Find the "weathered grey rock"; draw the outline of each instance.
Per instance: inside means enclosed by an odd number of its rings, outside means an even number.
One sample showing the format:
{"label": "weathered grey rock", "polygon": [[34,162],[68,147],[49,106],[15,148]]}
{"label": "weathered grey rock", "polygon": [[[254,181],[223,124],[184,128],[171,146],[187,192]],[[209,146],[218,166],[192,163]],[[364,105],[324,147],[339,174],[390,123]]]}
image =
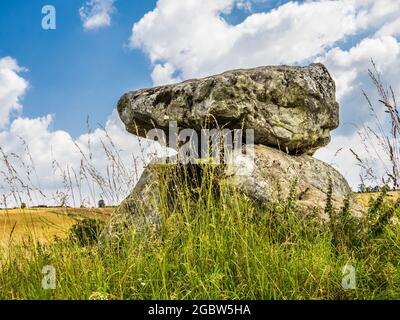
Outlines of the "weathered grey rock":
{"label": "weathered grey rock", "polygon": [[296,202],[299,206],[307,211],[318,215],[325,220],[330,218],[325,215],[324,209],[326,205],[327,197],[327,193],[331,183],[332,193],[332,206],[338,209],[342,206],[346,197],[351,195],[352,191],[346,180],[339,172],[329,165],[308,155],[293,156],[272,148],[260,145],[256,145],[254,149],[254,161],[250,158],[239,153],[233,154],[232,159],[226,167],[225,172],[228,180],[230,184],[235,186],[242,192],[263,205],[271,201],[278,201],[288,199],[291,187],[295,188]]}
{"label": "weathered grey rock", "polygon": [[283,66],[236,70],[198,80],[190,80],[177,84],[139,90],[125,94],[118,103],[118,111],[129,132],[143,136],[152,128],[159,128],[167,131],[169,121],[177,121],[179,127],[199,130],[203,128],[222,127],[230,129],[255,129],[255,143],[274,147],[293,154],[314,153],[319,147],[324,146],[330,141],[330,131],[338,126],[339,106],[335,99],[335,84],[326,68],[321,64],[312,64],[306,67],[295,67]]}
{"label": "weathered grey rock", "polygon": [[127,229],[133,225],[134,225],[141,231],[148,228],[152,229],[156,232],[158,232],[161,224],[160,199],[160,183],[163,183],[159,176],[159,170],[157,170],[158,165],[154,163],[150,163],[144,171],[131,194],[119,205],[113,213],[107,225],[100,236],[100,241],[104,243],[109,240],[117,240],[125,234]]}
{"label": "weathered grey rock", "polygon": [[[338,209],[342,206],[346,197],[352,193],[350,188],[344,177],[332,167],[319,160],[307,155],[296,156],[287,154],[276,149],[257,144],[254,148],[254,159],[240,152],[232,155],[228,164],[223,167],[224,178],[221,182],[237,188],[241,192],[253,199],[261,206],[274,202],[284,201],[288,198],[290,189],[294,186],[296,204],[307,214],[320,216],[323,221],[329,219],[324,212],[330,182],[332,187],[332,206]],[[120,226],[128,226],[134,224],[140,229],[149,227],[157,231],[160,229],[161,220],[160,205],[160,192],[168,188],[165,177],[161,174],[174,165],[161,165],[153,163],[147,166],[139,182],[129,197],[124,200],[112,218],[104,233],[105,237],[118,235],[124,228]]]}

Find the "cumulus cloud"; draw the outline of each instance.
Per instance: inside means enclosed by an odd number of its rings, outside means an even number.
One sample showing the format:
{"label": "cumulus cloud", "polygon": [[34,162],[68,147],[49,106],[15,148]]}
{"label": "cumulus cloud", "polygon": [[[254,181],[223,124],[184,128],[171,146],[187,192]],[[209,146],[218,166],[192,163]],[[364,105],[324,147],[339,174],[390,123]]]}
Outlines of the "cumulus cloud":
{"label": "cumulus cloud", "polygon": [[303,4],[290,2],[266,13],[252,13],[241,24],[231,25],[221,16],[230,12],[235,4],[234,0],[203,1],[189,0],[184,2],[177,0],[159,0],[155,9],[147,14],[132,27],[131,45],[135,48],[140,48],[146,52],[155,66],[166,63],[181,73],[183,78],[202,76],[232,68],[245,67],[267,64],[296,64],[315,57],[348,35],[352,35],[364,27],[367,18],[365,10],[361,11],[350,1],[329,1],[307,2]]}
{"label": "cumulus cloud", "polygon": [[152,81],[155,86],[169,84],[180,82],[182,79],[178,76],[174,77],[174,73],[175,71],[173,67],[170,63],[166,63],[164,64],[157,64],[155,65],[151,74]]}
{"label": "cumulus cloud", "polygon": [[396,36],[400,35],[400,18],[399,18],[392,21],[390,21],[386,23],[376,32],[375,36],[387,36],[391,35],[392,36]]}
{"label": "cumulus cloud", "polygon": [[0,129],[4,128],[8,124],[9,120],[10,114],[15,111],[19,111],[22,107],[20,101],[26,91],[28,87],[28,83],[25,79],[20,76],[20,73],[25,70],[19,66],[16,60],[10,57],[0,58]]}
{"label": "cumulus cloud", "polygon": [[[242,23],[235,25],[228,24],[221,15],[229,13],[234,4],[243,3],[233,0],[204,1],[188,0],[183,3],[178,0],[159,0],[155,9],[147,14],[133,26],[130,42],[132,47],[141,49],[147,53],[153,64],[152,78],[155,84],[169,83],[193,77],[203,76],[233,68],[248,67],[271,64],[303,64],[314,61],[321,61],[328,65],[338,84],[338,98],[341,99],[356,89],[358,77],[363,71],[365,74],[372,57],[384,71],[388,70],[396,61],[398,53],[398,42],[396,36],[400,2],[393,0],[381,0],[311,1],[303,3],[289,2],[270,11],[250,14]],[[360,41],[346,50],[340,48],[352,37],[360,37]]]}
{"label": "cumulus cloud", "polygon": [[[8,129],[0,132],[0,174],[3,178],[0,184],[0,194],[6,195],[7,199],[0,199],[0,206],[13,205],[22,201],[31,205],[38,204],[59,204],[63,201],[72,206],[87,205],[96,205],[96,201],[102,198],[109,204],[117,204],[127,196],[140,176],[145,162],[161,153],[161,148],[155,144],[143,139],[136,138],[127,132],[116,112],[113,112],[103,128],[98,128],[92,132],[85,133],[76,138],[71,137],[70,133],[60,130],[54,131],[49,128],[54,120],[54,115],[49,115],[39,118],[18,118],[13,121]],[[5,159],[14,168],[9,173]],[[99,181],[104,185],[101,189]]]}
{"label": "cumulus cloud", "polygon": [[48,115],[36,118],[17,117],[10,122],[9,118],[12,111],[22,111],[22,105],[21,100],[28,87],[28,83],[19,73],[25,69],[20,67],[15,59],[8,57],[0,59],[0,199],[0,207],[18,205],[23,201],[30,205],[45,204],[59,204],[63,201],[69,205],[95,205],[96,201],[101,198],[105,199],[108,204],[117,204],[129,193],[140,176],[144,165],[149,159],[160,154],[161,148],[154,143],[143,139],[136,138],[127,132],[116,111],[111,114],[103,128],[99,128],[74,138],[68,133],[62,130],[52,130],[51,126],[56,115]]}
{"label": "cumulus cloud", "polygon": [[247,0],[237,0],[236,5],[236,7],[240,10],[248,11],[252,11],[252,5],[251,1]]}
{"label": "cumulus cloud", "polygon": [[400,47],[398,36],[400,2],[396,0],[356,0],[308,1],[304,2],[290,1],[267,12],[251,12],[243,22],[233,25],[223,18],[235,8],[251,8],[252,1],[219,0],[215,1],[207,0],[203,1],[189,0],[184,2],[177,0],[159,0],[154,10],[149,12],[133,25],[130,43],[133,48],[139,48],[147,54],[153,66],[152,77],[154,84],[158,85],[218,73],[228,69],[280,64],[302,65],[317,61],[325,63],[328,67],[337,84],[337,96],[341,106],[341,127],[333,133],[333,141],[328,147],[318,152],[316,156],[328,162],[340,147],[348,151],[340,153],[343,161],[334,165],[347,176],[355,187],[359,171],[351,159],[350,148],[360,151],[360,141],[357,134],[357,126],[370,121],[366,102],[362,96],[361,88],[370,93],[375,102],[374,91],[368,78],[368,70],[371,66],[371,58],[375,61],[378,69],[393,86],[400,93],[399,59]]}
{"label": "cumulus cloud", "polygon": [[85,5],[81,7],[79,11],[81,19],[82,20],[84,29],[88,30],[92,30],[110,26],[111,24],[111,15],[115,9],[114,4],[115,0],[91,0],[87,1]]}
{"label": "cumulus cloud", "polygon": [[[335,137],[327,148],[321,148],[316,152],[315,157],[320,159],[331,165],[344,175],[351,186],[355,189],[360,185],[362,180],[367,184],[378,184],[382,181],[380,179],[385,173],[390,171],[390,161],[385,153],[377,154],[374,148],[379,145],[379,141],[372,134],[367,138],[372,139],[367,143],[365,139],[365,132],[363,131],[359,132],[355,131],[346,136],[338,135]],[[355,154],[361,159],[363,160],[363,165],[358,161]],[[367,170],[366,167],[374,169],[371,171]],[[365,168],[361,167],[365,164]]]}
{"label": "cumulus cloud", "polygon": [[[386,83],[391,83],[394,89],[400,93],[400,78],[397,71],[400,67],[400,42],[395,38],[391,36],[382,36],[382,37],[362,39],[358,44],[348,50],[343,50],[338,47],[331,49],[322,57],[318,61],[323,62],[329,69],[336,80],[337,88],[337,95],[342,104],[341,113],[341,120],[343,124],[361,124],[368,120],[369,116],[369,109],[365,107],[365,100],[361,93],[364,89],[376,102],[375,90],[371,81],[369,78],[367,70],[372,67],[371,60],[375,61],[378,71],[384,76]],[[347,131],[350,127],[344,128],[343,126],[342,131]]]}
{"label": "cumulus cloud", "polygon": [[[338,94],[339,99],[347,95],[353,91],[356,80],[356,76],[362,74],[368,67],[371,63],[371,60],[376,61],[379,72],[387,74],[392,69],[393,65],[399,61],[400,48],[400,44],[397,39],[391,36],[381,36],[383,37],[371,38],[366,38],[362,40],[356,45],[347,51],[336,47],[326,53],[324,57],[319,60],[323,62],[330,67],[330,69],[337,79],[336,81],[339,89]],[[363,83],[365,81],[358,81]]]}

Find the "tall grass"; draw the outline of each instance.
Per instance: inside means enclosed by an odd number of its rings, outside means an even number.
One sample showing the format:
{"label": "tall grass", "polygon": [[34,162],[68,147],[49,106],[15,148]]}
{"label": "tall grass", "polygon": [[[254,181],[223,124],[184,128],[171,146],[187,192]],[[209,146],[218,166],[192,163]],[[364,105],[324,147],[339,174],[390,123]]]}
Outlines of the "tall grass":
{"label": "tall grass", "polygon": [[[19,136],[21,153],[17,154],[8,150],[7,146],[0,146],[0,208],[20,207],[23,203],[29,206],[40,205],[50,205],[64,207],[88,207],[97,206],[98,200],[104,200],[107,205],[117,205],[130,193],[139,178],[143,164],[148,160],[155,151],[150,144],[142,139],[138,138],[139,150],[135,150],[137,155],[124,153],[115,143],[105,127],[100,126],[98,137],[101,146],[93,150],[92,131],[87,118],[87,141],[73,141],[80,159],[77,163],[67,163],[61,159],[56,159],[50,146],[48,152],[51,156],[51,163],[48,163],[48,177],[39,177],[37,166],[28,143]],[[102,158],[102,165],[98,165],[98,158]],[[43,180],[47,182],[43,187]],[[97,164],[95,157],[96,152]]]}
{"label": "tall grass", "polygon": [[[400,112],[395,93],[391,85],[386,84],[374,61],[371,59],[371,67],[368,71],[369,77],[375,89],[377,97],[378,104],[374,103],[369,94],[363,91],[363,95],[366,100],[370,113],[372,116],[372,121],[368,122],[358,132],[364,146],[365,156],[361,156],[354,151],[350,149],[357,161],[361,169],[361,191],[370,191],[372,188],[366,184],[374,184],[375,189],[379,189],[379,187],[390,187],[396,190],[400,188]],[[371,159],[375,161],[375,164],[371,164]]]}
{"label": "tall grass", "polygon": [[[386,187],[378,197],[370,202],[368,213],[362,218],[353,217],[349,199],[340,210],[334,209],[331,202],[332,190],[328,190],[325,210],[331,221],[325,224],[296,205],[298,182],[294,181],[287,198],[277,194],[276,200],[261,208],[244,194],[225,184],[220,167],[205,164],[200,169],[160,166],[158,176],[161,196],[157,210],[160,214],[160,228],[146,228],[134,224],[122,229],[122,237],[115,241],[97,242],[102,227],[94,221],[84,221],[72,228],[70,238],[57,240],[52,244],[44,245],[31,240],[22,244],[0,249],[0,298],[5,299],[396,299],[400,298],[400,227],[398,221],[400,202],[386,198]],[[103,147],[108,164],[105,172],[98,171],[93,163],[89,140],[88,153],[76,145],[83,159],[78,169],[71,167],[63,168],[53,160],[53,171],[62,177],[63,188],[53,196],[59,205],[84,205],[100,196],[111,202],[119,202],[122,196],[131,190],[137,179],[137,168],[126,167],[110,137],[106,133]],[[0,201],[0,205],[7,206],[10,200],[15,203],[48,201],[49,196],[43,193],[28,146],[25,147],[28,158],[6,153],[0,146],[0,161],[3,165],[0,175],[7,191]],[[382,137],[392,163],[382,184],[398,186],[398,158],[397,143],[399,119],[393,91],[382,86],[379,78],[371,70],[370,74],[382,97],[382,102],[394,124],[389,138],[369,130],[370,135]],[[351,264],[356,270],[356,288],[347,290],[342,287],[343,268]],[[52,265],[56,273],[56,289],[43,289],[42,284],[44,276],[43,267]],[[83,195],[84,184],[92,199],[86,200]],[[136,207],[144,206],[143,202],[137,201]]]}
{"label": "tall grass", "polygon": [[[217,167],[204,168],[197,184],[181,182],[185,175],[173,174],[170,183],[176,182],[173,202],[169,196],[162,197],[159,209],[163,216],[161,232],[150,229],[146,232],[130,227],[119,242],[107,242],[103,247],[91,242],[82,242],[72,238],[47,246],[32,243],[7,249],[2,255],[0,274],[0,298],[7,299],[351,299],[400,298],[400,239],[399,226],[388,222],[398,214],[398,205],[385,198],[371,202],[371,214],[380,217],[391,211],[391,218],[383,224],[379,232],[371,233],[372,228],[367,224],[344,223],[340,216],[347,215],[349,209],[346,205],[341,212],[331,212],[335,217],[330,224],[322,224],[319,219],[305,218],[305,212],[298,208],[294,196],[269,205],[265,208],[260,208],[250,199],[223,183]],[[57,273],[57,286],[55,290],[44,290],[41,285],[43,277],[42,268],[46,265],[53,265]],[[342,269],[348,263],[355,267],[357,284],[355,290],[345,290],[342,286]],[[349,233],[349,225],[364,235],[356,240],[339,242],[334,239],[345,239],[340,236]],[[168,195],[170,184],[164,183],[161,191]]]}

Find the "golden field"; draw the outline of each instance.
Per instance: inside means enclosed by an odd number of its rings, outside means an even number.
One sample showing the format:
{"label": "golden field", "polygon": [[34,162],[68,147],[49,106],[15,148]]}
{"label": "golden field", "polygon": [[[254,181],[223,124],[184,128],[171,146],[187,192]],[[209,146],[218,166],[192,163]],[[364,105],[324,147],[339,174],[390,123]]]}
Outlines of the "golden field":
{"label": "golden field", "polygon": [[67,236],[70,228],[81,219],[88,218],[92,218],[107,221],[109,218],[113,208],[59,208],[28,208],[26,209],[20,209],[0,210],[0,246],[7,246],[14,243],[21,243],[25,241],[33,240],[43,243],[53,242],[55,237],[63,238]]}
{"label": "golden field", "polygon": [[[53,242],[55,237],[63,238],[67,236],[70,228],[81,219],[88,218],[99,219],[104,221],[108,220],[114,208],[48,208],[36,208],[18,209],[0,210],[0,246],[6,246],[15,243],[21,243],[25,241],[32,240],[44,243]],[[376,198],[380,193],[354,193],[355,197],[358,203],[367,209],[370,198]],[[400,192],[388,192],[387,197],[396,200],[400,197]]]}
{"label": "golden field", "polygon": [[[378,193],[355,193],[355,198],[360,205],[365,208],[368,208],[370,199],[376,199],[379,195],[380,193],[376,192]],[[390,199],[394,201],[398,200],[400,196],[400,192],[398,191],[390,191],[385,195],[386,199]]]}

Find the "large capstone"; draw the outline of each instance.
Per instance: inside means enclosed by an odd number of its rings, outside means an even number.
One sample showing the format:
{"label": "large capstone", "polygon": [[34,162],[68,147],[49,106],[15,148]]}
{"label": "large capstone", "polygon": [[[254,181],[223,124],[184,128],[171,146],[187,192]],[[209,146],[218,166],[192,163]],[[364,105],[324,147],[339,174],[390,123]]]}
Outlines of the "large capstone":
{"label": "large capstone", "polygon": [[202,79],[189,80],[182,83],[129,92],[122,97],[118,104],[118,112],[128,131],[136,135],[145,136],[148,131],[154,128],[161,129],[167,133],[170,121],[176,121],[179,127],[197,130],[205,128],[254,129],[255,143],[273,147],[291,154],[312,154],[319,148],[328,144],[330,140],[330,131],[339,125],[339,107],[335,97],[335,84],[326,68],[321,64],[312,64],[306,67],[277,66],[235,70]]}

